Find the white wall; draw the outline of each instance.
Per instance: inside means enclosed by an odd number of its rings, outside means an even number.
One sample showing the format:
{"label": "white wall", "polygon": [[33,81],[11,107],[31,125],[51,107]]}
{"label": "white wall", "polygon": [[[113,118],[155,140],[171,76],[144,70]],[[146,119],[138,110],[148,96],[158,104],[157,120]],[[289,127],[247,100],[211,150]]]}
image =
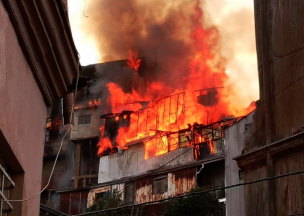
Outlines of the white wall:
{"label": "white wall", "polygon": [[[253,113],[248,116],[232,126],[225,131],[225,141],[224,145],[225,153],[225,185],[228,186],[240,183],[243,183],[243,180],[240,180],[239,175],[239,170],[236,161],[233,160],[233,158],[242,154],[243,147],[245,139],[246,125],[253,122]],[[232,188],[226,190],[226,216],[241,216],[245,215],[244,210],[244,186]]]}

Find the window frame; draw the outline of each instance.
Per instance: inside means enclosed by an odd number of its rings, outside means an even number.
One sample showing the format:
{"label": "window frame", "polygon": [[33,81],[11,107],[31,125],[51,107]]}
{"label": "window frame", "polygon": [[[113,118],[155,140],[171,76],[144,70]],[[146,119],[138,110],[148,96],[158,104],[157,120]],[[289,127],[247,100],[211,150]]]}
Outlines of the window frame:
{"label": "window frame", "polygon": [[[153,178],[152,183],[152,194],[155,195],[163,194],[167,192],[168,192],[168,175],[161,175],[163,176],[159,176],[155,178]],[[162,181],[165,179],[167,181]],[[160,185],[160,187],[158,186],[156,185]],[[162,189],[166,188],[165,189],[165,190]]]}
{"label": "window frame", "polygon": [[[80,115],[82,116],[78,116],[78,125],[87,125],[92,124],[92,115]],[[80,123],[81,121],[80,120],[81,118],[85,118],[83,120],[84,123]],[[88,119],[89,116],[89,121]]]}

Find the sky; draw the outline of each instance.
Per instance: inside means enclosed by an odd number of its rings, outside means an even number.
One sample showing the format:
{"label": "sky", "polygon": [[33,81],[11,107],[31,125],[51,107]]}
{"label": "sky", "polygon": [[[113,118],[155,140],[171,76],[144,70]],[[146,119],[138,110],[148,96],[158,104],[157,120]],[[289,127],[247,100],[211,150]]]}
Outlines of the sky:
{"label": "sky", "polygon": [[[209,22],[217,26],[221,34],[221,51],[223,56],[227,58],[227,63],[226,72],[229,76],[226,86],[232,86],[232,90],[230,99],[232,103],[236,103],[245,108],[253,101],[259,100],[259,94],[256,49],[255,40],[253,2],[252,0],[202,0],[205,14]],[[83,27],[89,24],[93,18],[90,16],[89,5],[98,0],[68,0],[68,10],[73,37],[78,51],[80,55],[80,61],[83,66],[102,62],[103,57],[107,54],[99,50],[94,37],[89,35]]]}

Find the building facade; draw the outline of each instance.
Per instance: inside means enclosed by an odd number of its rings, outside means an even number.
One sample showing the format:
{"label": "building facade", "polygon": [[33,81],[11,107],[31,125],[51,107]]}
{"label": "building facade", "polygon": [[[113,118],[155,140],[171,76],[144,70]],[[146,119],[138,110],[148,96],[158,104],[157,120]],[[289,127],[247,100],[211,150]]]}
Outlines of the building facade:
{"label": "building facade", "polygon": [[[115,86],[109,83],[118,83],[125,92],[132,92],[133,88],[140,92],[146,91],[148,81],[154,78],[155,63],[143,57],[138,73],[127,66],[128,60],[124,60],[87,66],[83,68],[82,75],[88,79],[88,85],[79,89],[73,119],[73,128],[64,142],[64,147],[51,184],[47,191],[43,195],[43,203],[63,213],[74,215],[82,213],[98,198],[103,197],[110,192],[118,192],[125,204],[139,204],[174,197],[185,194],[198,187],[205,188],[221,187],[228,184],[242,183],[239,177],[237,164],[232,158],[242,153],[246,125],[252,123],[252,114],[240,117],[224,116],[218,121],[207,124],[190,123],[186,128],[177,130],[168,130],[160,129],[161,123],[167,123],[171,127],[178,125],[178,120],[185,111],[186,92],[184,92],[159,98],[154,101],[141,101],[133,103],[118,104],[119,112],[113,113],[113,104],[109,100],[111,93],[107,88]],[[54,104],[47,129],[43,174],[43,179],[47,180],[52,164],[52,159],[57,151],[64,130],[62,113],[65,106],[68,102]],[[243,193],[242,187],[237,195],[227,192],[227,202],[236,202],[228,205],[227,215],[240,215],[244,212]],[[204,104],[213,104],[208,100],[213,100],[212,96],[207,96],[209,91],[215,91],[215,89],[203,89],[198,91],[198,96]],[[141,110],[131,110],[140,103]],[[219,191],[213,195],[218,198],[222,198]],[[115,97],[122,97],[117,89]],[[126,142],[121,142],[120,136],[125,138]],[[234,211],[238,207],[238,212]]]}
{"label": "building facade", "polygon": [[259,73],[260,95],[252,127],[252,141],[244,144],[244,153],[235,158],[241,171],[242,179],[247,182],[284,175],[287,176],[245,186],[244,192],[245,204],[245,215],[300,215],[304,213],[303,196],[303,174],[288,176],[296,172],[303,171],[303,125],[304,119],[302,94],[304,81],[303,48],[303,23],[298,21],[303,18],[304,1],[264,1],[254,0],[257,53]]}
{"label": "building facade", "polygon": [[[73,79],[77,77],[79,67],[77,53],[70,32],[64,9],[64,5],[60,2],[41,2],[35,5],[33,1],[20,1],[6,0],[0,2],[0,104],[0,156],[1,202],[0,215],[32,216],[39,215],[40,196],[23,202],[13,200],[22,200],[31,198],[38,194],[41,190],[42,160],[44,151],[45,119],[47,112],[47,107],[67,93],[70,86],[72,90]],[[55,34],[67,36],[60,39]],[[47,9],[50,13],[40,16]],[[62,42],[67,44],[60,48]]]}

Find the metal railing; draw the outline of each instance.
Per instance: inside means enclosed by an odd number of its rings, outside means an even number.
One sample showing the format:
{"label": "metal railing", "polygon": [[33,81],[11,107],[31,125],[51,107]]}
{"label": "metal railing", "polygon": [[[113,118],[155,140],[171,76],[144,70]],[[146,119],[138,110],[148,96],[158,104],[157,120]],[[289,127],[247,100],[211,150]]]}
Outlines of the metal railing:
{"label": "metal railing", "polygon": [[[15,187],[15,184],[3,167],[0,164],[0,175],[2,175],[1,183],[0,200],[1,198],[0,209],[0,216],[4,215],[2,214],[4,213],[8,213],[12,211],[13,210],[13,206],[11,204],[8,200],[4,193],[5,193],[5,190],[9,190]],[[9,183],[8,186],[5,186],[5,179],[7,179]],[[6,206],[9,208],[4,208],[4,203],[6,203]]]}
{"label": "metal railing", "polygon": [[[93,175],[88,175],[78,176],[72,177],[71,180],[74,181],[74,188],[87,187],[88,185],[88,181],[92,179],[98,179],[98,174],[91,174]],[[83,181],[81,185],[80,182],[80,181]]]}

